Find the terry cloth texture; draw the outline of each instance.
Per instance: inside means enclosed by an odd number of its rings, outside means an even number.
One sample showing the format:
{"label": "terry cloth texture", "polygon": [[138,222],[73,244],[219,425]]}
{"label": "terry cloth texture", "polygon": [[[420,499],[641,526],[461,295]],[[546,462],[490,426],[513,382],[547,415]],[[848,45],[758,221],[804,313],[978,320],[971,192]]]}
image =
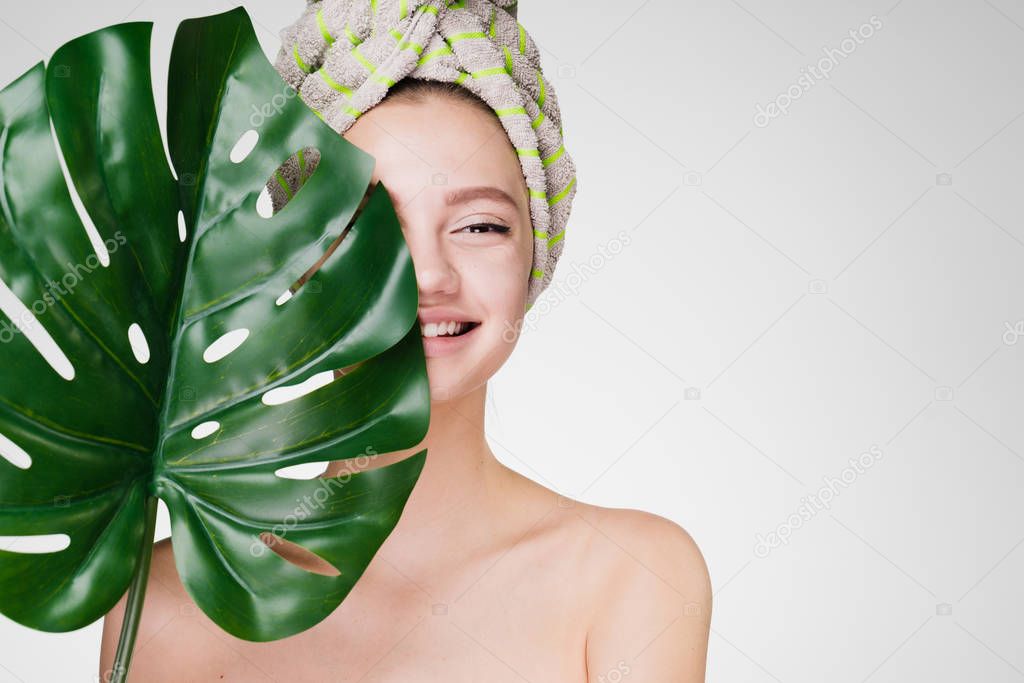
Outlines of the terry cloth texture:
{"label": "terry cloth texture", "polygon": [[[564,234],[577,184],[575,166],[564,148],[561,118],[556,93],[541,71],[539,49],[516,18],[516,2],[509,0],[309,0],[300,19],[280,32],[282,45],[274,66],[308,106],[340,135],[361,115],[383,99],[389,88],[404,77],[461,83],[493,108],[518,155],[529,192],[534,244],[526,311],[550,283],[563,246]],[[319,161],[318,155],[293,155],[268,184],[275,213],[287,202]]]}

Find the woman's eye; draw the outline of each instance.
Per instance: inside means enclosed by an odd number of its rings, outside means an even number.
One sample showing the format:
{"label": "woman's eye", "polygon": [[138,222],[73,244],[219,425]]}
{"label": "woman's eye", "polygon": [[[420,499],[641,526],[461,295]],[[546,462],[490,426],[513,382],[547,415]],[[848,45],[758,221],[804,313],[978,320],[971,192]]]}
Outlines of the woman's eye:
{"label": "woman's eye", "polygon": [[467,230],[477,234],[484,232],[492,232],[505,233],[509,232],[510,228],[499,224],[481,223],[467,226],[459,230],[458,232],[466,231]]}

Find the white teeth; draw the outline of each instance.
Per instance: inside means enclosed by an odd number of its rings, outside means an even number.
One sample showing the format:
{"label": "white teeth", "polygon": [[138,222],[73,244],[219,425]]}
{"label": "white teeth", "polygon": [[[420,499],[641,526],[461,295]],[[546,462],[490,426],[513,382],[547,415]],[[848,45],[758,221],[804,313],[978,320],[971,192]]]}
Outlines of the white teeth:
{"label": "white teeth", "polygon": [[460,333],[465,327],[464,323],[453,321],[445,321],[438,323],[431,323],[421,324],[421,335],[426,337],[451,336]]}

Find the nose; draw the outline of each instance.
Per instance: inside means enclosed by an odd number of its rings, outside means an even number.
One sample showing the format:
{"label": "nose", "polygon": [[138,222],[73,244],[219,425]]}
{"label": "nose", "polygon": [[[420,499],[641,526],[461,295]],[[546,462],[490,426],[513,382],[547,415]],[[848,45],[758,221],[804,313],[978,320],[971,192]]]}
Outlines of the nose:
{"label": "nose", "polygon": [[460,278],[458,272],[440,240],[434,235],[413,236],[414,231],[406,230],[405,234],[413,262],[418,286],[421,298],[436,296],[452,295],[458,290]]}

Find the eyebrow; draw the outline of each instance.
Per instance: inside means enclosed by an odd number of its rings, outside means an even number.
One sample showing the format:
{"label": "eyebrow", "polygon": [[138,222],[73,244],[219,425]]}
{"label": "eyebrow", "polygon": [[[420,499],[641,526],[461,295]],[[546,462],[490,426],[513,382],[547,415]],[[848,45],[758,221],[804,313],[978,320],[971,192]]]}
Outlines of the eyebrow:
{"label": "eyebrow", "polygon": [[476,199],[488,199],[499,202],[505,203],[514,208],[519,208],[514,199],[507,193],[499,188],[491,186],[475,186],[455,189],[446,193],[445,200],[448,205],[454,205],[460,203],[464,203]]}

